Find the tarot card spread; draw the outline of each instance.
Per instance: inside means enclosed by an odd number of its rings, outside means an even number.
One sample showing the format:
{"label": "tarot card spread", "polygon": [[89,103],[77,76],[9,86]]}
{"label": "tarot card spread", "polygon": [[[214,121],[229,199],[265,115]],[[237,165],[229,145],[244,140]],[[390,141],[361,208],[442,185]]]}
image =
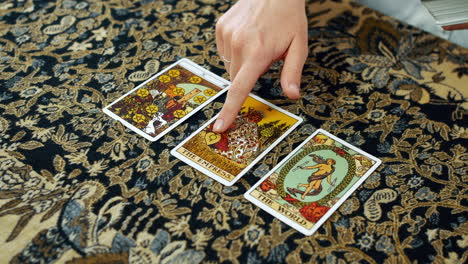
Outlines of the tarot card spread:
{"label": "tarot card spread", "polygon": [[380,164],[380,160],[364,152],[323,130],[319,129],[283,160],[272,170],[259,181],[245,194],[246,198],[282,221],[306,235],[312,235],[318,228]]}
{"label": "tarot card spread", "polygon": [[104,112],[120,122],[140,135],[154,142],[225,91],[229,82],[217,76],[187,59],[182,59],[177,62],[162,72],[154,76],[120,98],[110,105],[104,108]]}
{"label": "tarot card spread", "polygon": [[216,133],[212,131],[213,125],[216,117],[210,121],[171,151],[171,154],[200,171],[225,185],[231,186],[235,182],[298,125],[303,119],[283,110],[254,95],[250,95],[246,100],[236,119],[229,129],[223,133]]}

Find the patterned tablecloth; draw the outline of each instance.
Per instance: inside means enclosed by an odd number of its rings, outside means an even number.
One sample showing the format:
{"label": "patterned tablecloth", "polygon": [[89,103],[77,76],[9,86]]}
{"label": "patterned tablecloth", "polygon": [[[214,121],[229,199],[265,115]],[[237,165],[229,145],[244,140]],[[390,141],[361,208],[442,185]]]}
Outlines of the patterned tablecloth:
{"label": "patterned tablecloth", "polygon": [[[467,218],[468,179],[467,168],[468,50],[459,47],[346,0],[308,2],[310,56],[305,67],[302,86],[303,96],[299,101],[286,100],[281,94],[277,63],[259,82],[253,92],[304,118],[305,122],[232,187],[224,187],[169,155],[169,150],[220,110],[224,97],[208,106],[156,143],[149,142],[102,113],[102,108],[165,66],[185,56],[215,72],[226,77],[215,48],[214,21],[232,5],[231,1],[198,0],[134,1],[115,0],[101,1],[7,1],[0,5],[0,246],[1,262],[136,263],[301,263],[305,262],[350,263],[461,263],[467,260],[468,233]],[[242,194],[319,126],[384,160],[383,164],[339,209],[313,236],[305,237],[244,199]]]}

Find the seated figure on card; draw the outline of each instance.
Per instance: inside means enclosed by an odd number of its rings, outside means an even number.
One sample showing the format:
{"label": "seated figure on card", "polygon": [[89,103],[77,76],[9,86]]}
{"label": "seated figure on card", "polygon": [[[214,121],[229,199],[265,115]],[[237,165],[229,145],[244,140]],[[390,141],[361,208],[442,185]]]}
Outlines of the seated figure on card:
{"label": "seated figure on card", "polygon": [[[164,113],[162,117],[165,121],[169,122],[175,118],[181,118],[183,117],[189,112],[187,108],[190,105],[189,100],[194,97],[202,91],[199,89],[195,89],[182,96],[180,95],[176,95],[165,102],[164,109],[165,109]],[[194,107],[190,107],[191,110]]]}
{"label": "seated figure on card", "polygon": [[252,108],[250,108],[245,112],[241,112],[236,119],[233,124],[230,125],[229,129],[222,133],[214,133],[212,125],[207,128],[207,135],[210,136],[217,137],[217,140],[212,140],[209,145],[217,153],[241,164],[247,164],[252,156],[261,148],[261,142],[259,138],[258,127],[258,123],[263,119],[263,113]]}

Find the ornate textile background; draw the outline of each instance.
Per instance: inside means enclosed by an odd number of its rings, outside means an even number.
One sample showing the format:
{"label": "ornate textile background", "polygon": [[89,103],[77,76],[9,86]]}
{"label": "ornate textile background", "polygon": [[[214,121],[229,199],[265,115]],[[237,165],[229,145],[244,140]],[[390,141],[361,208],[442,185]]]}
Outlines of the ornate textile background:
{"label": "ornate textile background", "polygon": [[[255,93],[305,119],[304,123],[271,152],[233,187],[224,187],[169,155],[169,150],[216,113],[222,105],[223,98],[205,108],[158,142],[152,143],[131,132],[104,114],[101,108],[167,65],[182,57],[187,57],[219,74],[224,73],[215,49],[214,22],[231,5],[231,1],[200,0],[132,1],[121,0],[77,1],[16,1],[6,0],[0,7],[0,262],[22,263],[56,262],[65,263],[284,263],[322,262],[331,263],[462,263],[467,261],[468,232],[467,217],[468,180],[467,167],[468,51],[346,0],[309,1],[310,53],[304,72],[301,101],[290,101],[281,96],[277,64],[257,83]],[[314,236],[305,237],[244,199],[241,194],[319,126],[382,159],[383,164],[333,215]]]}

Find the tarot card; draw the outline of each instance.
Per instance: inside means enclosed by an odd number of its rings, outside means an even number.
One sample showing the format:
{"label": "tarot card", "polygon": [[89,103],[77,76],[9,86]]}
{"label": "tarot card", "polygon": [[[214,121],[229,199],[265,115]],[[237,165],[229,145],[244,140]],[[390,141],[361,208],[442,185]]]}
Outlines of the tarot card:
{"label": "tarot card", "polygon": [[315,132],[245,193],[245,197],[250,201],[292,227],[306,235],[312,235],[330,216],[380,164],[380,160],[323,130],[319,129]]}
{"label": "tarot card", "polygon": [[189,117],[227,90],[226,88],[230,83],[226,80],[212,73],[191,61],[185,58],[178,61],[161,72],[153,76],[103,109],[104,112],[138,134],[152,141],[156,141]]}
{"label": "tarot card", "polygon": [[254,95],[250,94],[247,98],[234,122],[226,132],[222,133],[216,133],[212,131],[213,125],[217,117],[216,116],[191,135],[172,150],[171,154],[210,177],[229,187],[233,184],[276,145],[302,122],[302,118],[294,115]]}

